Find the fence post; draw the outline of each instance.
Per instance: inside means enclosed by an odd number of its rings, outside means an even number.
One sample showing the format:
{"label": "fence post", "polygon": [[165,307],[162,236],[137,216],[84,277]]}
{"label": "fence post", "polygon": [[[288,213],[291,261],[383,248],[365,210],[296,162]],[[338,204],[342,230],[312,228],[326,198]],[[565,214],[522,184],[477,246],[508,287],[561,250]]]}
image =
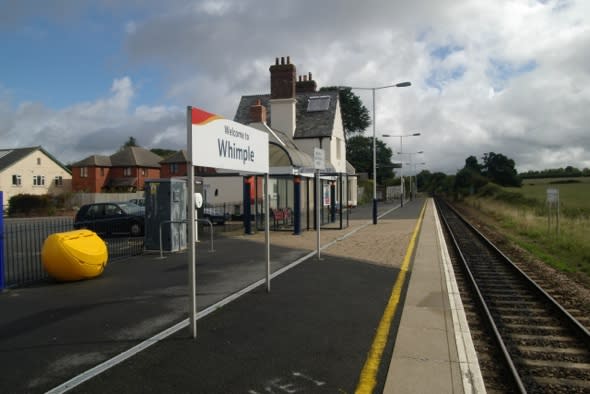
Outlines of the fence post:
{"label": "fence post", "polygon": [[0,208],[2,212],[0,214],[0,292],[5,288],[5,276],[4,278],[5,273],[4,252],[4,212],[3,197],[3,193],[4,192],[0,191]]}

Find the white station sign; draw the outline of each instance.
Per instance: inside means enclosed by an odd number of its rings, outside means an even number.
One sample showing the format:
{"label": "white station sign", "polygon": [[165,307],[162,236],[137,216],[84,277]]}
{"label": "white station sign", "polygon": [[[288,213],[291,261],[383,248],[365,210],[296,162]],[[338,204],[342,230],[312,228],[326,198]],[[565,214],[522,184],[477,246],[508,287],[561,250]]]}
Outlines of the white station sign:
{"label": "white station sign", "polygon": [[192,161],[194,166],[200,166],[256,173],[269,173],[269,159],[268,134],[264,132],[218,116],[193,107],[191,111],[192,135]]}

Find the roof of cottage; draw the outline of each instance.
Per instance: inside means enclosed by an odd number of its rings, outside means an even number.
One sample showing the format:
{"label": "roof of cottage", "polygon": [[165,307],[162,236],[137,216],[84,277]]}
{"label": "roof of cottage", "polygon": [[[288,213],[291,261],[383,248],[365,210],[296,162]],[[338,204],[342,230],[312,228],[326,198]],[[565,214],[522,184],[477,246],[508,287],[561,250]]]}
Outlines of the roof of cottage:
{"label": "roof of cottage", "polygon": [[[325,91],[301,93],[296,93],[296,127],[293,139],[306,138],[332,137],[338,99],[338,92],[334,90],[332,91]],[[243,124],[247,124],[251,123],[250,114],[250,107],[260,100],[261,104],[266,107],[267,113],[267,123],[272,129],[272,115],[270,103],[270,94],[256,95],[242,96],[234,118],[235,121]]]}
{"label": "roof of cottage", "polygon": [[4,170],[4,169],[9,167],[23,159],[34,152],[38,150],[48,157],[67,172],[70,173],[72,172],[66,167],[62,163],[40,146],[34,146],[36,147],[14,148],[4,149],[0,149],[0,171]]}

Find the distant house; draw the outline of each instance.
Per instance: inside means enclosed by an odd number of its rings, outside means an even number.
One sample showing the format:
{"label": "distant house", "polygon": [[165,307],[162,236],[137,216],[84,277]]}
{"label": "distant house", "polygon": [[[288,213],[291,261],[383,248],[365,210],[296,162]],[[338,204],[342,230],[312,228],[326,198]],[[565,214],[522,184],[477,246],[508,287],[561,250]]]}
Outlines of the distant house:
{"label": "distant house", "polygon": [[[187,176],[187,166],[188,156],[186,150],[180,150],[160,162],[161,166],[161,178],[183,177]],[[195,172],[197,175],[212,174],[216,173],[215,169],[206,167],[195,166]]]}
{"label": "distant house", "polygon": [[72,176],[70,171],[58,160],[46,151],[41,146],[33,147],[9,149],[0,149],[0,190],[4,192],[4,200],[3,204],[6,206],[10,198],[18,194],[27,194],[42,195],[46,194],[57,195],[62,193],[71,191],[72,181]]}
{"label": "distant house", "polygon": [[152,178],[159,178],[161,173],[161,165],[162,157],[144,148],[138,147],[127,147],[110,156],[92,155],[72,165],[72,190],[78,192],[88,192],[92,193],[107,192],[131,192],[143,190],[145,179]]}

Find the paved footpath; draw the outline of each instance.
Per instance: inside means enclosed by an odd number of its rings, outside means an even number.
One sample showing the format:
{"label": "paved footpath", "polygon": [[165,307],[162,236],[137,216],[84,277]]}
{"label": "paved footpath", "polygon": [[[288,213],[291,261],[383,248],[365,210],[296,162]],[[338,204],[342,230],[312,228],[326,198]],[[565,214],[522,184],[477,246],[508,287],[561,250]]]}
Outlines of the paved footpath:
{"label": "paved footpath", "polygon": [[[398,208],[380,205],[381,218],[376,226],[354,212],[348,229],[322,231],[322,260],[309,256],[315,247],[315,231],[304,232],[300,237],[284,233],[271,233],[271,258],[274,271],[306,256],[303,262],[273,279],[270,295],[261,286],[199,320],[197,340],[189,337],[188,329],[183,328],[157,342],[146,339],[186,315],[186,283],[180,284],[186,276],[186,259],[183,254],[171,255],[164,261],[148,256],[132,260],[125,265],[119,263],[100,280],[11,292],[5,300],[14,319],[7,324],[0,323],[0,331],[7,335],[0,339],[0,366],[6,373],[0,388],[2,392],[43,392],[54,387],[61,392],[68,377],[79,376],[73,392],[95,393],[112,392],[260,393],[443,392],[461,393],[474,379],[464,379],[474,371],[472,355],[461,346],[466,340],[455,332],[465,332],[465,326],[455,322],[460,310],[446,294],[454,292],[452,281],[446,284],[445,258],[441,255],[432,206],[428,202],[422,232],[412,238],[424,200],[417,200]],[[197,269],[197,297],[200,311],[249,282],[261,272],[263,234],[216,240],[215,254],[200,253]],[[101,362],[114,366],[87,380],[78,374]],[[149,347],[131,357],[117,360],[119,352],[148,343]],[[35,306],[43,311],[30,312],[42,292],[50,306]],[[407,250],[413,243],[417,248],[413,262]],[[56,310],[55,302],[70,303]],[[41,326],[37,325],[35,316],[43,318]],[[147,291],[141,284],[149,280]],[[86,305],[93,305],[89,314]]]}

